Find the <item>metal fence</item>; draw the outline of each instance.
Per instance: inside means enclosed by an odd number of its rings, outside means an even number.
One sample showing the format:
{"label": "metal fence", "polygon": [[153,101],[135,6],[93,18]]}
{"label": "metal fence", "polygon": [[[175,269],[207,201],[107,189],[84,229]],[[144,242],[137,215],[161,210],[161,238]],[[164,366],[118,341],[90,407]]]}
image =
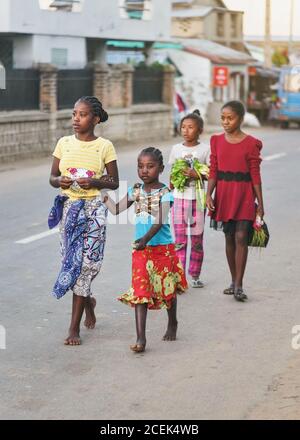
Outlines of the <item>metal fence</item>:
{"label": "metal fence", "polygon": [[13,69],[15,70],[6,69],[6,87],[4,90],[0,90],[0,111],[25,110],[35,110],[39,109],[39,94],[40,76],[39,71],[28,69]]}
{"label": "metal fence", "polygon": [[161,70],[150,68],[136,68],[133,75],[133,104],[157,103],[162,102],[163,73],[163,71]]}
{"label": "metal fence", "polygon": [[87,70],[60,70],[58,73],[58,109],[66,109],[73,108],[74,104],[79,97],[93,94],[93,74],[92,70],[85,69]]}

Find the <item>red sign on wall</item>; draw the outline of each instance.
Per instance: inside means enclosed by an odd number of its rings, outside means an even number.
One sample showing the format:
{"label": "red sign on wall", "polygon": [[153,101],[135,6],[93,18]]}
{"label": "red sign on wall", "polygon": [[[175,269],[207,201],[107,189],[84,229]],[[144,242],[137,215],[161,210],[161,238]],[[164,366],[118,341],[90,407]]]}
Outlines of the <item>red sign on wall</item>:
{"label": "red sign on wall", "polygon": [[224,87],[228,85],[228,79],[229,75],[228,68],[226,67],[219,67],[215,66],[213,72],[213,85],[216,87]]}

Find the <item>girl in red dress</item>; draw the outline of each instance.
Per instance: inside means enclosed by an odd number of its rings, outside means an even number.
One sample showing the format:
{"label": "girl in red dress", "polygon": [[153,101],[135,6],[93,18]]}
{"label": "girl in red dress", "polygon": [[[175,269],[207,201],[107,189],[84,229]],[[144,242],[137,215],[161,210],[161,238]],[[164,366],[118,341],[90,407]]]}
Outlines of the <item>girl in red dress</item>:
{"label": "girl in red dress", "polygon": [[[263,219],[264,213],[260,168],[261,159],[260,154],[262,147],[261,141],[243,132],[241,126],[245,113],[245,109],[242,103],[238,101],[231,101],[223,106],[221,115],[222,123],[225,133],[211,137],[211,164],[207,195],[207,205],[212,219],[211,224],[216,229],[221,226],[225,234],[226,242],[226,255],[232,279],[231,285],[223,293],[229,295],[233,294],[236,300],[243,301],[248,298],[243,290],[243,280],[248,254],[248,237],[250,228],[254,221],[257,213]],[[214,199],[211,197],[215,189]],[[255,202],[257,199],[257,207]]]}

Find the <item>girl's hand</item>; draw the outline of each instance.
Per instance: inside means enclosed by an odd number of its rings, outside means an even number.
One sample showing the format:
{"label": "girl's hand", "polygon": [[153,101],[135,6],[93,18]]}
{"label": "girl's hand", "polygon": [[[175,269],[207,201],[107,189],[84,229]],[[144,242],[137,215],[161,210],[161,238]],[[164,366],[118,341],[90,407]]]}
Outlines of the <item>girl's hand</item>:
{"label": "girl's hand", "polygon": [[265,214],[264,211],[264,208],[260,205],[258,205],[256,213],[258,215],[261,217],[262,220]]}
{"label": "girl's hand", "polygon": [[206,205],[209,210],[211,211],[215,211],[215,208],[214,201],[211,196],[207,195],[206,201]]}
{"label": "girl's hand", "polygon": [[144,241],[142,237],[141,239],[135,241],[134,244],[134,249],[137,250],[144,250],[146,246],[146,244],[145,239]]}
{"label": "girl's hand", "polygon": [[73,180],[70,178],[65,176],[61,176],[57,179],[59,179],[59,185],[62,189],[66,189],[70,188],[71,184],[72,186]]}
{"label": "girl's hand", "polygon": [[91,189],[93,186],[93,179],[89,177],[83,177],[85,178],[80,178],[76,179],[76,181],[81,188],[84,189]]}
{"label": "girl's hand", "polygon": [[199,177],[195,170],[191,168],[187,167],[183,172],[184,175],[190,179],[198,179]]}

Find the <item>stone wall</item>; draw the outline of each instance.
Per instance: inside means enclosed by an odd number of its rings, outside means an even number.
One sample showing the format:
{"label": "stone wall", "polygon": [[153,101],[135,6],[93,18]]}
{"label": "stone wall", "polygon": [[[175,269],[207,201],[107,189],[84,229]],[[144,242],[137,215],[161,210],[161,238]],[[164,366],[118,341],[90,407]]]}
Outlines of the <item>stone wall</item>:
{"label": "stone wall", "polygon": [[[98,125],[96,134],[107,138],[116,143],[116,146],[126,143],[142,141],[154,142],[170,138],[173,131],[173,104],[174,82],[174,69],[170,66],[165,67],[163,89],[163,103],[136,105],[132,105],[132,83],[133,67],[125,65],[121,65],[111,68],[107,66],[93,65],[94,75],[93,89],[94,93],[102,102],[109,115],[109,119],[106,123]],[[62,136],[72,134],[72,128],[71,121],[72,109],[57,111],[57,70],[50,65],[41,65],[40,100],[40,111],[0,112],[0,163],[26,158],[30,158],[48,154],[52,151],[58,139]]]}
{"label": "stone wall", "polygon": [[[58,139],[62,136],[72,134],[71,114],[72,109],[57,112],[55,120],[56,127],[55,131],[50,129],[52,116],[46,113],[37,111],[0,113],[0,163],[5,163],[21,159],[28,159],[51,154]],[[148,104],[146,105],[139,105],[121,109],[108,109],[109,119],[106,123],[97,126],[96,134],[109,139],[115,143],[116,148],[126,143],[142,141],[148,141],[153,143],[159,140],[169,139],[172,134],[172,114],[168,105],[164,104]]]}

